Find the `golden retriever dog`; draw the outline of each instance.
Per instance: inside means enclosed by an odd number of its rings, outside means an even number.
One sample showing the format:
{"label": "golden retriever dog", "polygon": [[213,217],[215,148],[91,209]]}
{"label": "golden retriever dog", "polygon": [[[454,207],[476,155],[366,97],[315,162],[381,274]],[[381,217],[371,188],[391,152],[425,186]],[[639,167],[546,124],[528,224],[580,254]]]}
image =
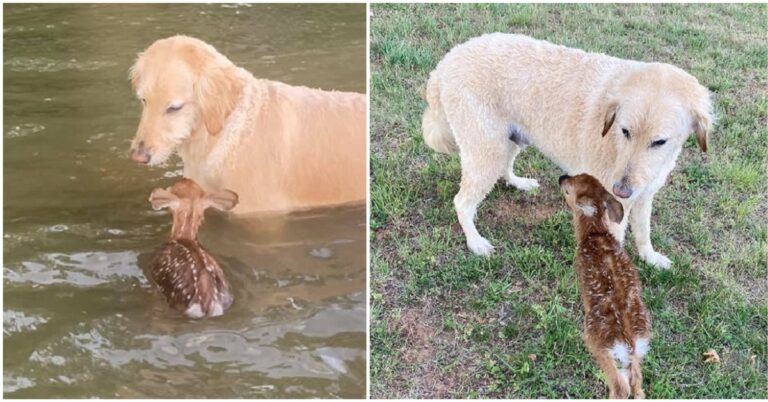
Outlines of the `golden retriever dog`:
{"label": "golden retriever dog", "polygon": [[132,143],[132,160],[149,165],[162,164],[176,151],[183,161],[183,175],[194,180],[207,192],[231,189],[239,194],[241,203],[232,211],[239,213],[283,211],[357,202],[366,199],[366,103],[364,94],[325,91],[254,78],[252,74],[234,64],[210,45],[191,37],[176,36],[156,41],[140,55],[129,73],[137,96],[144,107],[136,135]]}
{"label": "golden retriever dog", "polygon": [[462,171],[460,189],[454,200],[459,222],[465,234],[468,247],[477,255],[489,255],[494,248],[476,229],[474,219],[477,207],[500,177],[504,176],[508,184],[522,190],[530,190],[539,186],[536,180],[517,176],[513,170],[514,159],[527,144],[533,145],[570,175],[586,173],[595,177],[619,199],[626,213],[624,219],[610,228],[618,241],[623,242],[627,224],[631,224],[639,255],[647,263],[663,268],[670,268],[671,260],[653,249],[650,239],[651,206],[654,195],[662,187],[690,133],[695,132],[701,150],[706,151],[708,136],[713,123],[712,108],[709,91],[685,71],[668,64],[631,61],[564,47],[521,35],[495,33],[472,39],[452,49],[431,73],[426,90],[427,108],[423,116],[422,128],[425,141],[434,150],[447,153],[459,151]]}

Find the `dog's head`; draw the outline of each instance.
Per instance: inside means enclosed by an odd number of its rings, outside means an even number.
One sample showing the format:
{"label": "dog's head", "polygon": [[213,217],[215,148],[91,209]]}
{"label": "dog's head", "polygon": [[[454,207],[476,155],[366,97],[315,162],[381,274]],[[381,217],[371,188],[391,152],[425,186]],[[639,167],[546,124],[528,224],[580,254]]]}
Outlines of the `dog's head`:
{"label": "dog's head", "polygon": [[157,41],[144,51],[130,70],[130,79],[143,108],[142,115],[136,135],[132,143],[132,158],[138,162],[153,165],[164,162],[176,148],[191,136],[201,132],[207,135],[219,134],[226,119],[236,106],[244,84],[235,74],[236,66],[211,46],[197,39],[183,36],[175,36]]}
{"label": "dog's head", "polygon": [[610,177],[613,195],[629,200],[652,187],[659,188],[671,169],[687,137],[694,131],[701,150],[706,152],[709,133],[713,124],[712,108],[709,91],[692,76],[673,66],[662,64],[652,64],[634,72],[615,84],[607,96],[604,110],[600,112],[604,119],[602,135],[614,142],[617,157]]}
{"label": "dog's head", "polygon": [[624,214],[623,206],[603,187],[597,179],[587,174],[582,174],[575,176],[569,176],[565,175],[560,177],[559,183],[568,205],[571,209],[576,217],[584,217],[595,222],[598,226],[608,228],[610,223],[619,223],[622,221]]}
{"label": "dog's head", "polygon": [[238,202],[238,195],[232,191],[228,190],[206,193],[194,180],[183,178],[166,189],[160,188],[153,190],[149,199],[153,209],[158,210],[165,208],[170,209],[173,215],[172,237],[195,238],[199,227],[203,220],[205,210],[211,207],[225,212],[235,207]]}

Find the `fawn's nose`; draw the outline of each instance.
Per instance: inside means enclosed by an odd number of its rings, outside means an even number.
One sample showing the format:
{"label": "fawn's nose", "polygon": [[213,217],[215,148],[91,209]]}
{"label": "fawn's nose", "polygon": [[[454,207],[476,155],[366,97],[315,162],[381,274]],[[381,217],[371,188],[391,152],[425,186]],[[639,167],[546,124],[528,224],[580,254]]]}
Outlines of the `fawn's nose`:
{"label": "fawn's nose", "polygon": [[558,181],[560,186],[562,186],[563,182],[570,177],[567,175],[563,175],[559,177],[559,181]]}
{"label": "fawn's nose", "polygon": [[633,191],[631,187],[628,182],[628,177],[624,176],[620,182],[615,182],[612,188],[614,195],[618,196],[618,197],[626,199],[632,196]]}
{"label": "fawn's nose", "polygon": [[131,159],[137,162],[145,164],[149,162],[151,158],[151,156],[148,149],[145,145],[143,141],[140,141],[135,149],[132,150],[131,155]]}

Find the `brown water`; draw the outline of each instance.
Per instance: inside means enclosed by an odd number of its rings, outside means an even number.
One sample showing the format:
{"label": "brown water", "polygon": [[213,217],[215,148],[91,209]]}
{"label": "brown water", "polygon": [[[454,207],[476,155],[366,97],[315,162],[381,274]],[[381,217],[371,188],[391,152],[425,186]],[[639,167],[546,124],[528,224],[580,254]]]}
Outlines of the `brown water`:
{"label": "brown water", "polygon": [[234,289],[235,304],[223,317],[199,321],[186,319],[169,310],[147,282],[144,270],[153,253],[170,231],[170,216],[152,211],[147,200],[152,188],[170,185],[181,173],[178,157],[162,169],[139,166],[128,159],[128,150],[141,110],[130,89],[126,73],[138,53],[157,39],[180,33],[199,37],[259,77],[315,87],[363,92],[365,88],[365,5],[41,5],[4,5],[4,214],[3,261],[4,397],[365,397],[365,212],[363,207],[318,210],[283,216],[237,219],[211,212],[201,230],[201,242],[219,259]]}

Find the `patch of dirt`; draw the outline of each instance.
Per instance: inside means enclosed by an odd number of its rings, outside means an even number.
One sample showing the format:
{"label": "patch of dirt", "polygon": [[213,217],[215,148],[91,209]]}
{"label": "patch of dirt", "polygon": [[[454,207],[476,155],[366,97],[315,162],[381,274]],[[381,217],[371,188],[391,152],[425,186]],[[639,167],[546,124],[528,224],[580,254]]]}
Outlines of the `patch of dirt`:
{"label": "patch of dirt", "polygon": [[406,370],[406,373],[411,373],[412,377],[408,379],[413,386],[412,390],[416,392],[420,398],[424,397],[442,399],[450,396],[450,391],[456,391],[456,370],[452,370],[448,373],[442,372],[438,357],[439,344],[446,339],[438,325],[439,321],[429,316],[427,309],[419,306],[409,306],[404,309],[398,322],[390,322],[389,326],[394,326],[405,343],[406,352],[402,355],[406,363],[419,371]]}
{"label": "patch of dirt", "polygon": [[563,204],[546,198],[541,194],[514,200],[509,199],[501,200],[497,200],[496,204],[487,211],[486,218],[495,224],[511,222],[516,219],[534,225],[549,218],[559,211],[563,208]]}
{"label": "patch of dirt", "polygon": [[405,360],[411,364],[417,363],[421,364],[425,362],[434,355],[433,347],[430,341],[435,335],[435,329],[425,323],[423,313],[417,309],[408,309],[402,313],[399,325],[400,334],[405,341],[409,349],[404,356]]}

